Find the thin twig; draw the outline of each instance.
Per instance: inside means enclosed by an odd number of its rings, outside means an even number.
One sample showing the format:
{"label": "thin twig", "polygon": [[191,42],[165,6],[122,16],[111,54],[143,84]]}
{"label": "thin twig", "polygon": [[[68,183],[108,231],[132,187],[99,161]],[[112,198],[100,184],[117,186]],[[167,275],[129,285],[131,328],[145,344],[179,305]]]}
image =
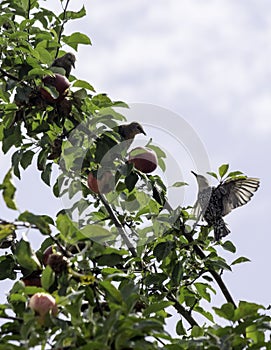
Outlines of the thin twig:
{"label": "thin twig", "polygon": [[103,195],[99,193],[99,197],[102,202],[115,225],[116,226],[121,237],[131,253],[133,257],[137,257],[137,255],[136,251],[134,247],[127,236],[122,224],[121,223],[117,217],[115,215],[110,206]]}
{"label": "thin twig", "polygon": [[66,3],[64,8],[62,5],[63,11],[63,18],[59,33],[58,40],[58,44],[59,44],[56,51],[55,58],[57,58],[59,51],[61,39],[62,34],[64,30],[64,26],[67,21],[66,16],[66,14],[69,3],[70,0],[66,0],[68,1]]}

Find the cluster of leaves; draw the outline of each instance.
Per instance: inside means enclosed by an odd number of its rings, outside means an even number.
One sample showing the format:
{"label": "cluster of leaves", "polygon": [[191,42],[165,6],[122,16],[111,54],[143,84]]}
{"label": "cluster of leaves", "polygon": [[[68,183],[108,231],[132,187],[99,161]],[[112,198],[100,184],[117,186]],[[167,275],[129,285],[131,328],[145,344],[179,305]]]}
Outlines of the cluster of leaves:
{"label": "cluster of leaves", "polygon": [[[21,213],[11,222],[0,218],[0,280],[10,279],[15,281],[6,302],[0,306],[0,318],[7,321],[1,325],[0,349],[30,349],[41,344],[43,348],[58,349],[158,349],[178,350],[187,349],[242,349],[246,347],[257,349],[268,344],[264,332],[270,328],[270,318],[263,306],[243,301],[236,306],[221,277],[222,270],[231,270],[231,265],[248,260],[243,257],[235,259],[230,265],[218,254],[210,233],[212,229],[202,226],[198,231],[190,225],[189,209],[181,208],[172,209],[166,199],[166,188],[159,176],[142,174],[125,161],[129,143],[122,142],[116,128],[125,118],[113,107],[128,107],[122,102],[114,102],[104,94],[97,94],[90,84],[71,75],[69,93],[60,101],[47,101],[41,93],[42,80],[45,75],[53,75],[50,66],[56,57],[63,54],[63,44],[77,50],[79,44],[90,44],[90,39],[82,33],[64,34],[64,28],[67,22],[83,17],[86,13],[84,8],[76,12],[68,10],[69,0],[62,2],[63,12],[58,15],[40,6],[39,0],[7,0],[1,2],[0,30],[1,36],[0,139],[4,153],[11,152],[12,167],[7,173],[0,187],[7,207],[16,212],[15,194],[16,190],[12,182],[13,175],[20,179],[22,172],[35,161],[43,181],[50,186],[52,166],[59,167],[61,172],[52,188],[53,196],[66,198],[69,205],[53,218],[28,212]],[[55,297],[59,310],[57,317],[49,314],[44,325],[39,324],[33,311],[28,307],[29,297],[38,292],[47,292]],[[105,171],[109,169],[114,173],[114,190],[105,195],[91,191],[86,183],[89,171]],[[180,314],[176,324],[176,338],[165,330],[172,307]],[[34,251],[25,233],[30,237],[33,230],[37,230],[45,237],[39,250]],[[205,308],[206,303],[212,305],[212,296],[220,288],[227,302],[220,308]],[[242,176],[239,172],[228,173],[228,165],[222,165],[218,172],[221,179]],[[149,144],[158,155],[160,168],[164,169],[163,151]],[[235,253],[236,249],[229,240],[221,244],[225,250]],[[227,326],[217,326],[215,316],[223,317]],[[197,315],[205,318],[205,324],[200,326]]]}

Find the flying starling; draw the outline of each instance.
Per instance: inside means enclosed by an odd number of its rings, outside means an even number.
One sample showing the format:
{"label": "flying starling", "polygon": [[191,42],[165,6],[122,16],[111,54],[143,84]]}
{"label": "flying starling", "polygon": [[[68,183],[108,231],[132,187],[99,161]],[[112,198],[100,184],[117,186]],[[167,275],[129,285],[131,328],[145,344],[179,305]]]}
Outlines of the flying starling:
{"label": "flying starling", "polygon": [[65,76],[68,78],[71,72],[72,67],[75,68],[75,64],[76,58],[74,54],[72,53],[67,53],[61,57],[55,59],[52,64],[51,67],[51,68],[56,67],[63,68],[65,71]]}
{"label": "flying starling", "polygon": [[215,239],[217,242],[223,237],[229,234],[230,232],[222,218],[233,210],[232,209],[236,208],[245,204],[250,200],[256,190],[258,189],[260,182],[258,178],[240,178],[228,179],[221,183],[216,187],[211,187],[205,177],[197,174],[192,171],[192,172],[196,177],[199,189],[197,201],[195,205],[195,211],[201,214],[207,223],[209,227],[213,226]]}

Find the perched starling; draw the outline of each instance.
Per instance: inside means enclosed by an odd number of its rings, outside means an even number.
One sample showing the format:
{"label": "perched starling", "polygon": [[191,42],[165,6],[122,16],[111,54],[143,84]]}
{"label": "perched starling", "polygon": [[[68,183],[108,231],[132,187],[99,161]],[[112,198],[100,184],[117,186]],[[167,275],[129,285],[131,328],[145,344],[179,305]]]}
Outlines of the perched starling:
{"label": "perched starling", "polygon": [[[107,131],[100,136],[100,137],[96,139],[95,144],[96,142],[96,153],[95,158],[96,162],[100,162],[107,153],[110,156],[110,159],[114,159],[114,158],[119,156],[120,152],[124,152],[125,153],[132,143],[135,136],[141,133],[146,134],[143,128],[138,122],[133,122],[129,124],[124,124],[114,127],[113,130],[118,135],[114,135],[114,133]],[[115,147],[113,152],[109,153],[108,152],[114,148]],[[120,140],[115,136],[120,136]],[[119,145],[118,148],[114,146]]]}
{"label": "perched starling", "polygon": [[232,209],[236,208],[245,204],[250,200],[256,190],[258,189],[260,181],[256,178],[238,178],[228,179],[220,184],[216,187],[211,187],[205,177],[197,174],[192,171],[192,172],[196,177],[199,189],[197,201],[195,205],[195,211],[201,214],[209,226],[213,226],[215,239],[217,242],[223,237],[229,234],[230,230],[226,226],[223,217],[232,211]]}
{"label": "perched starling", "polygon": [[55,59],[51,66],[52,67],[59,67],[64,69],[65,71],[65,76],[68,78],[71,72],[72,67],[75,68],[75,63],[76,59],[74,54],[72,53],[67,53],[61,57]]}
{"label": "perched starling", "polygon": [[124,140],[128,140],[132,139],[138,134],[142,133],[142,134],[146,135],[146,134],[142,126],[137,122],[133,122],[129,124],[125,124],[118,126],[117,131]]}

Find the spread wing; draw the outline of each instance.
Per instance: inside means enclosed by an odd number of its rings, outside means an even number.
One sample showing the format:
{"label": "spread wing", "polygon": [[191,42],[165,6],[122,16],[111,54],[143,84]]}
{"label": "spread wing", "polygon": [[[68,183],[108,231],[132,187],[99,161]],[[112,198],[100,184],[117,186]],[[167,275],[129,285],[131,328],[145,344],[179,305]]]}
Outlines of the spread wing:
{"label": "spread wing", "polygon": [[222,217],[226,215],[232,211],[232,209],[236,208],[245,204],[249,201],[254,194],[255,191],[259,188],[260,182],[258,178],[244,178],[240,179],[231,179],[227,180],[215,189],[217,196],[221,198],[223,205]]}

